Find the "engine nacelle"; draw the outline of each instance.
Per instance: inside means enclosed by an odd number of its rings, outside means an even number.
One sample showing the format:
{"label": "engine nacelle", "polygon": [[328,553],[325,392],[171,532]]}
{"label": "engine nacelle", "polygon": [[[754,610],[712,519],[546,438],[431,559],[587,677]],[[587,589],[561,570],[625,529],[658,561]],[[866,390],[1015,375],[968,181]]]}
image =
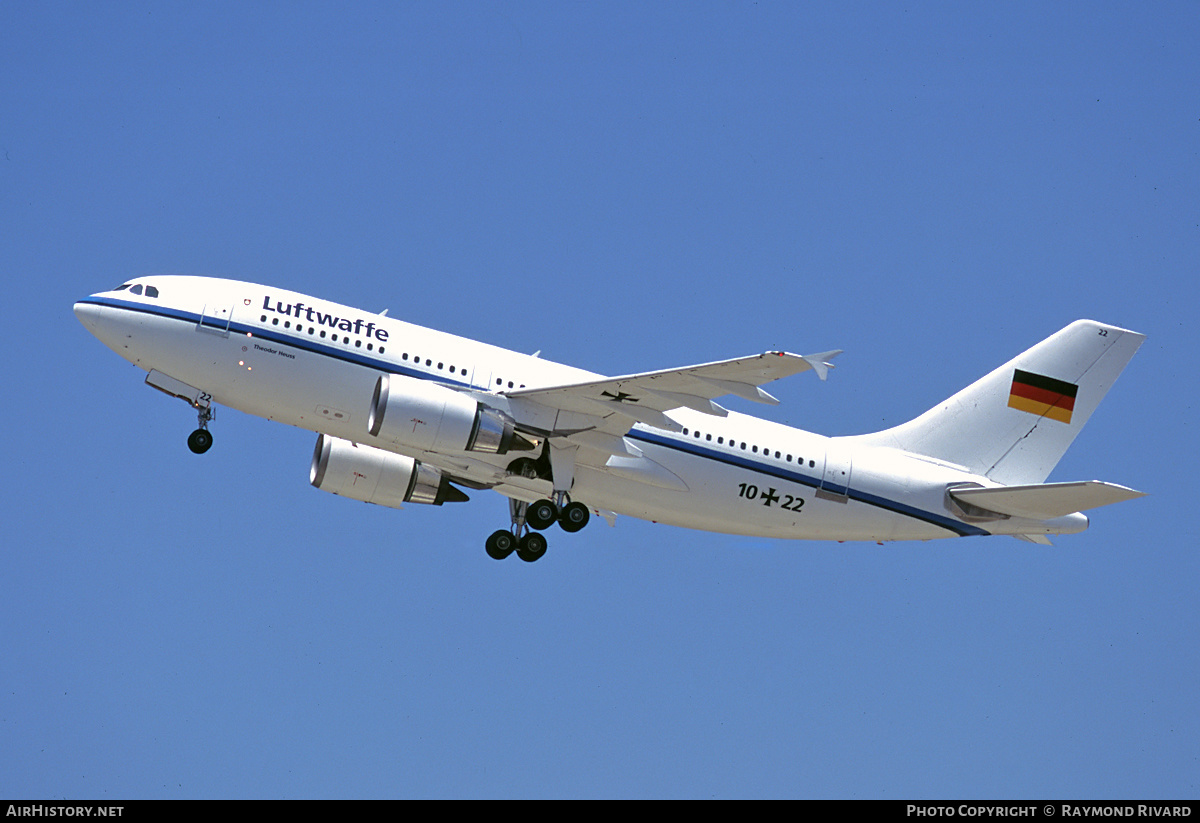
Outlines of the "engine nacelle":
{"label": "engine nacelle", "polygon": [[498,412],[456,391],[429,382],[395,374],[381,376],[377,381],[370,407],[368,429],[371,435],[411,449],[440,452],[471,451],[502,455],[511,450],[527,450],[533,448],[533,444],[514,431],[513,424]]}
{"label": "engine nacelle", "polygon": [[365,502],[396,508],[405,502],[438,505],[448,502],[462,502],[469,499],[467,495],[448,481],[438,469],[427,466],[412,458],[322,434],[317,439],[310,470],[310,483],[318,489]]}

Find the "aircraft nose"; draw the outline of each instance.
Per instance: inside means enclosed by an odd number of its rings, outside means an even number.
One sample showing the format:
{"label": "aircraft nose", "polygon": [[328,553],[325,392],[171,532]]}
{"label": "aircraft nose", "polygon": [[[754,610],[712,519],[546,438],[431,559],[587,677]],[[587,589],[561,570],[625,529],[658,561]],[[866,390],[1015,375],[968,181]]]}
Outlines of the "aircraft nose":
{"label": "aircraft nose", "polygon": [[79,301],[74,304],[74,313],[81,323],[93,334],[97,334],[98,328],[102,321],[105,308],[99,305],[85,301]]}

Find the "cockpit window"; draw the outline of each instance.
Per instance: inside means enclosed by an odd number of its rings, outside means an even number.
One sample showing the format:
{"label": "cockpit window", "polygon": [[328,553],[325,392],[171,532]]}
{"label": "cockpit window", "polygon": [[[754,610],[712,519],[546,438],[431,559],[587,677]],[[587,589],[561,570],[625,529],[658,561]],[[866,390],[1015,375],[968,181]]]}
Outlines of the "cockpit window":
{"label": "cockpit window", "polygon": [[160,295],[159,289],[151,285],[145,285],[138,283],[126,282],[112,290],[115,291],[129,290],[132,294],[142,295],[144,290],[145,296],[152,298],[158,298]]}

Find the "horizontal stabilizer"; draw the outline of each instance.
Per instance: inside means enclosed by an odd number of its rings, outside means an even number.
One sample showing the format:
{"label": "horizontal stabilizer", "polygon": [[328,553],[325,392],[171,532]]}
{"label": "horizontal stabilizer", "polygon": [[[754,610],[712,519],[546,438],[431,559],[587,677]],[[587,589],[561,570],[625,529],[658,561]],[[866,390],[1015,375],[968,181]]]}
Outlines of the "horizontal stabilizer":
{"label": "horizontal stabilizer", "polygon": [[1142,497],[1144,493],[1118,485],[1095,480],[1086,481],[986,488],[950,489],[951,496],[963,503],[1003,514],[1036,520],[1046,520],[1110,504]]}

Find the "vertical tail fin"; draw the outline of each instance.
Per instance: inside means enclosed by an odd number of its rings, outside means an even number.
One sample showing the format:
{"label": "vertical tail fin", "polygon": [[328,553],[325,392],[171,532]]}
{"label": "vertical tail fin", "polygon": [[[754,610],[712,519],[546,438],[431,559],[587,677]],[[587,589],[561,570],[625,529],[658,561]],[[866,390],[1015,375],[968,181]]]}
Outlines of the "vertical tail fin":
{"label": "vertical tail fin", "polygon": [[859,442],[899,448],[956,463],[1005,485],[1042,483],[1053,469],[1143,341],[1145,335],[1089,320],[1078,320],[908,423],[877,433],[856,438]]}

